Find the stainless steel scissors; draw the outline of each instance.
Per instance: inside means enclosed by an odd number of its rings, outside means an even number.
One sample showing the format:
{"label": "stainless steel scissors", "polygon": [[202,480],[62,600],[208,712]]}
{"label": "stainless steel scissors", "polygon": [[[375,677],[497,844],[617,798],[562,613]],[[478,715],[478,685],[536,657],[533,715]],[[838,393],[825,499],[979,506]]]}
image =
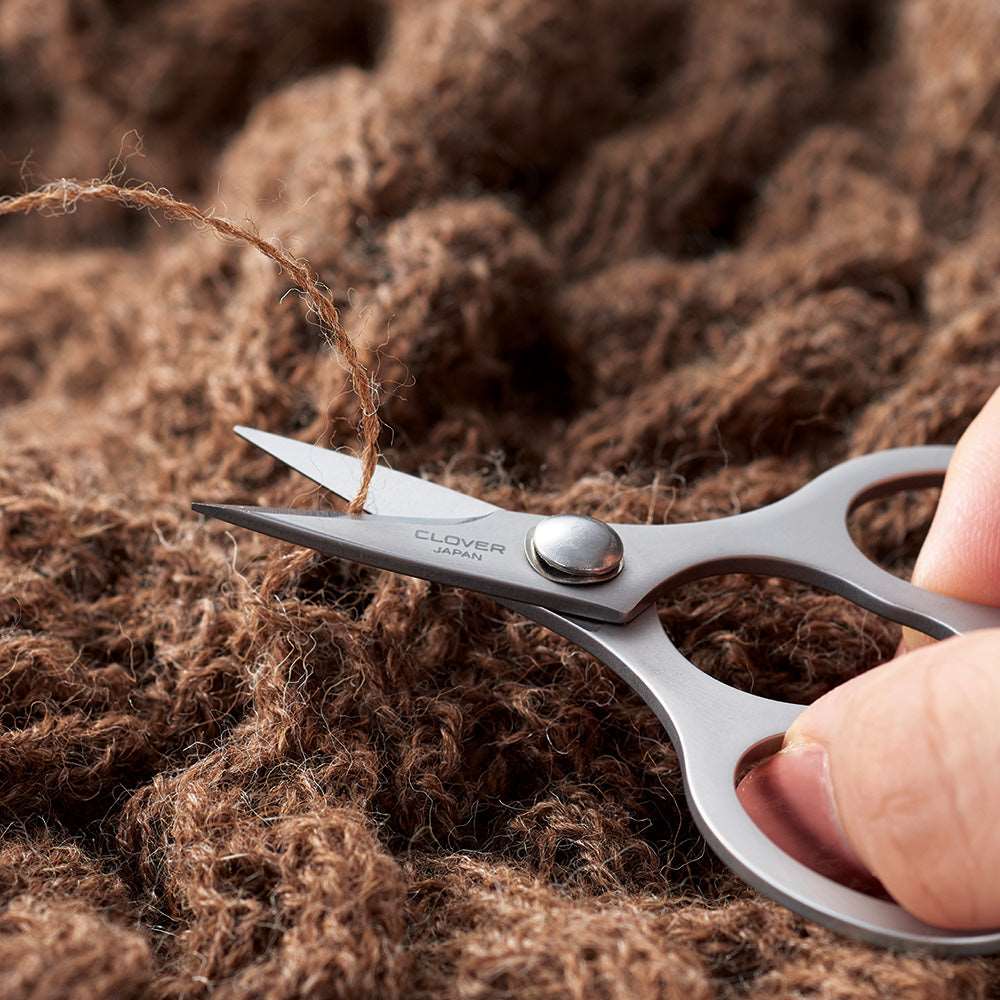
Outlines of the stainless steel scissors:
{"label": "stainless steel scissors", "polygon": [[[855,458],[834,467],[788,497],[759,510],[705,522],[659,525],[608,524],[577,515],[542,516],[509,511],[434,483],[379,466],[362,515],[194,503],[195,511],[338,557],[487,594],[500,603],[576,642],[617,672],[653,708],[682,760],[688,804],[704,837],[721,859],[750,885],[801,914],[853,937],[892,947],[916,947],[953,955],[1000,951],[1000,932],[952,932],[924,924],[893,903],[842,885],[806,867],[778,848],[752,821],[736,797],[736,781],[749,765],[778,748],[783,733],[804,707],[738,691],[704,673],[680,654],[662,629],[653,601],[667,588],[693,579],[733,572],[787,577],[836,592],[872,611],[939,638],[1000,624],[1000,610],[930,593],[893,576],[869,560],[854,544],[847,529],[847,514],[861,503],[899,490],[939,485],[954,449],[932,446],[890,450]],[[257,430],[237,426],[240,436],[342,498],[353,496],[359,481],[359,462],[350,456]]]}

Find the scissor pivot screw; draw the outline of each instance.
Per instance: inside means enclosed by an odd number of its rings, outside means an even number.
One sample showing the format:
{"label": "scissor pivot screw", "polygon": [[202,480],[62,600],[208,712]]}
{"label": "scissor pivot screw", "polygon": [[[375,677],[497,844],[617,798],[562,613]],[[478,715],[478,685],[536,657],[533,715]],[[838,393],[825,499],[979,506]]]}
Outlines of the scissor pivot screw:
{"label": "scissor pivot screw", "polygon": [[624,550],[621,538],[610,526],[599,520],[586,516],[556,515],[539,522],[528,534],[526,540],[527,559],[539,574],[555,582],[578,585],[604,582],[617,576],[623,568]]}

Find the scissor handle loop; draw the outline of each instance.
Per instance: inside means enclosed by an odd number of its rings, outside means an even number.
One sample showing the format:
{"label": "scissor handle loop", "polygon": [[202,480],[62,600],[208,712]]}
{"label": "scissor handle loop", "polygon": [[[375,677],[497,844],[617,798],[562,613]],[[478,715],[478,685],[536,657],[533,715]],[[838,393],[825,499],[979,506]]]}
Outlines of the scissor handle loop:
{"label": "scissor handle loop", "polygon": [[[778,534],[772,536],[791,563],[799,552],[799,563],[807,568],[798,578],[832,589],[877,613],[940,638],[988,627],[1000,627],[1000,610],[924,590],[887,572],[861,551],[850,534],[846,518],[862,503],[903,490],[940,485],[955,448],[942,446],[923,446],[888,450],[851,459],[827,471],[789,497],[760,512],[776,520],[787,519],[794,527],[781,542]],[[806,562],[801,559],[801,552],[808,552],[810,543],[816,555]],[[809,538],[819,529],[824,536]]]}
{"label": "scissor handle loop", "polygon": [[905,489],[940,485],[953,451],[951,447],[928,446],[888,450],[851,459],[827,471],[793,494],[760,510],[696,526],[700,531],[684,569],[675,580],[726,572],[750,572],[791,578],[838,593],[876,613],[940,639],[986,627],[1000,627],[1000,610],[921,589],[878,566],[858,548],[849,531],[847,519],[852,510],[866,501]]}
{"label": "scissor handle loop", "polygon": [[1000,932],[975,933],[944,930],[923,923],[892,902],[846,887],[808,868],[783,851],[758,828],[737,799],[736,784],[749,753],[766,741],[776,743],[804,706],[759,697],[731,687],[702,672],[676,649],[664,632],[655,608],[649,608],[627,626],[600,624],[552,612],[542,607],[501,602],[576,642],[614,669],[646,702],[664,726],[680,758],[690,810],[707,842],[725,863],[750,885],[798,913],[852,937],[893,948],[912,947],[943,954],[976,954],[1000,951]]}
{"label": "scissor handle loop", "polygon": [[833,466],[792,495],[807,498],[821,496],[839,504],[839,510],[845,517],[858,506],[866,502],[907,489],[917,489],[940,485],[955,450],[954,446],[916,446],[884,450],[852,458]]}

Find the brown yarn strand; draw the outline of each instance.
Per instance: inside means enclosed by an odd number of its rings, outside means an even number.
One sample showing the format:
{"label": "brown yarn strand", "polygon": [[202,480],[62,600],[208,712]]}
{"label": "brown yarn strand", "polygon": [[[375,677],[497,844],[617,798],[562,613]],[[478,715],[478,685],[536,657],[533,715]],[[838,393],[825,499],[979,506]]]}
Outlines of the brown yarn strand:
{"label": "brown yarn strand", "polygon": [[192,204],[173,197],[169,192],[146,185],[122,185],[106,179],[86,182],[62,178],[20,195],[0,197],[0,216],[35,212],[70,213],[79,202],[100,201],[116,203],[133,209],[158,211],[171,219],[184,220],[211,230],[223,239],[246,243],[271,260],[302,292],[316,313],[322,331],[347,366],[351,387],[361,406],[361,416],[358,425],[362,474],[358,489],[348,507],[349,513],[360,513],[363,509],[379,457],[378,444],[381,428],[378,412],[377,386],[340,322],[339,313],[329,293],[321,287],[317,274],[304,259],[295,257],[278,245],[263,238],[251,228],[205,211]]}

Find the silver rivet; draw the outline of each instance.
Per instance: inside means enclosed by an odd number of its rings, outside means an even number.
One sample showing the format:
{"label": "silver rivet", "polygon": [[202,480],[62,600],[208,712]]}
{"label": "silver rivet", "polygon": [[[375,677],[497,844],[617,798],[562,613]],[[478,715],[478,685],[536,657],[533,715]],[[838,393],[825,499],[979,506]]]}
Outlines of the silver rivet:
{"label": "silver rivet", "polygon": [[571,584],[586,584],[603,582],[616,576],[623,567],[624,550],[621,538],[609,525],[591,517],[571,515],[556,515],[539,522],[528,534],[526,541],[526,554],[533,567],[542,575],[557,582]]}

